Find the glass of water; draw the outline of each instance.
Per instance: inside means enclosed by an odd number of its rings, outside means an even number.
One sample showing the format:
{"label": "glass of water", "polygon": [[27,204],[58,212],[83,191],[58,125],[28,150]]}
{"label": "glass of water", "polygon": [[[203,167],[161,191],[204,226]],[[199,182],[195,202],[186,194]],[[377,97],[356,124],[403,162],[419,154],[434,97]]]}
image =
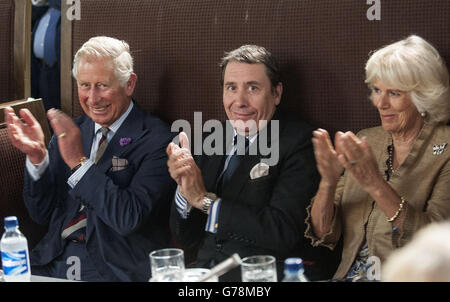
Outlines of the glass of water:
{"label": "glass of water", "polygon": [[151,277],[150,281],[155,282],[179,282],[183,281],[184,274],[185,268],[184,258],[184,254],[183,250],[174,248],[169,248],[165,249],[156,250],[150,253],[150,258],[152,278]]}
{"label": "glass of water", "polygon": [[[198,282],[199,279],[210,272],[211,271],[210,269],[200,268],[189,268],[185,270],[183,282]],[[218,277],[216,276],[214,276],[210,278],[205,282],[218,282]]]}
{"label": "glass of water", "polygon": [[252,256],[242,259],[241,268],[241,274],[243,282],[277,282],[276,260],[275,257],[268,255],[255,255],[257,256]]}

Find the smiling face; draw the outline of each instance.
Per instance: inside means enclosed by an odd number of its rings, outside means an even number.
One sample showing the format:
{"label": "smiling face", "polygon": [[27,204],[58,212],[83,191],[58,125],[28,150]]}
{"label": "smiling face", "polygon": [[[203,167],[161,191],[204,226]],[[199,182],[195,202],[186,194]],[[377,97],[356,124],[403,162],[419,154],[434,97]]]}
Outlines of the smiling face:
{"label": "smiling face", "polygon": [[280,103],[282,91],[282,85],[280,82],[273,90],[270,81],[266,73],[265,65],[260,63],[251,64],[232,61],[227,64],[224,75],[223,92],[223,103],[228,118],[235,129],[242,135],[248,135],[253,132],[251,127],[246,127],[246,123],[251,126],[254,121],[258,127],[260,121],[269,121],[273,116],[276,106]]}
{"label": "smiling face", "polygon": [[99,59],[87,60],[83,59],[79,61],[78,70],[77,81],[79,100],[83,111],[95,122],[106,128],[114,123],[127,109],[131,101],[131,96],[134,90],[136,79],[136,75],[132,73],[124,88],[121,86],[119,81],[116,77],[114,73],[112,61],[107,59]]}
{"label": "smiling face", "polygon": [[387,85],[380,80],[376,80],[372,85],[372,99],[373,103],[377,108],[379,112],[383,129],[392,133],[404,133],[411,129],[413,129],[415,125],[423,123],[420,114],[411,100],[409,93],[401,91]]}

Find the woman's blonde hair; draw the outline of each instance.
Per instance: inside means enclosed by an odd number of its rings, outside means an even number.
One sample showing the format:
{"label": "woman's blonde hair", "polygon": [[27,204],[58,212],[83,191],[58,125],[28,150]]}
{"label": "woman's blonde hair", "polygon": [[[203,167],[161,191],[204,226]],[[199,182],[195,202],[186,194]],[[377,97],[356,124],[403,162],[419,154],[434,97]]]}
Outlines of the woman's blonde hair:
{"label": "woman's blonde hair", "polygon": [[408,38],[386,46],[374,52],[366,63],[366,78],[365,82],[371,89],[373,84],[377,79],[388,85],[392,86],[401,91],[408,92],[412,101],[420,113],[425,113],[429,122],[447,122],[450,116],[450,105],[449,74],[445,63],[437,51],[432,45],[422,38],[412,34]]}

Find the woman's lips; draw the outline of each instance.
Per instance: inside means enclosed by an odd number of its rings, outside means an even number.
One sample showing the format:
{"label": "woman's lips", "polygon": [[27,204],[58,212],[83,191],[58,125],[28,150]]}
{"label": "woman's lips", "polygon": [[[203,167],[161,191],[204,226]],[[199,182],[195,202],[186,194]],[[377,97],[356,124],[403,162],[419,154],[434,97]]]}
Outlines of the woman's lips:
{"label": "woman's lips", "polygon": [[384,119],[391,119],[395,117],[395,115],[393,114],[381,114],[381,118]]}

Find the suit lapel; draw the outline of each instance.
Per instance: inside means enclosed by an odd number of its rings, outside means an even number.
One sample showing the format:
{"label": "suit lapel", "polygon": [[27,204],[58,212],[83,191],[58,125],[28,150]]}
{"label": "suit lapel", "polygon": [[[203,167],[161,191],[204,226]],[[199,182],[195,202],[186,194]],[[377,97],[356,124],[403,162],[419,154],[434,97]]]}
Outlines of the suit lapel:
{"label": "suit lapel", "polygon": [[84,154],[89,157],[91,152],[92,144],[94,136],[94,123],[90,118],[86,118],[84,122],[80,125],[80,130],[82,134],[82,145]]}
{"label": "suit lapel", "polygon": [[[128,116],[118,130],[114,135],[108,145],[103,155],[97,164],[97,169],[105,173],[113,165],[111,160],[113,156],[121,157],[121,155],[131,148],[133,148],[133,144],[134,144],[144,135],[150,130],[143,130],[143,113],[135,104],[132,110]],[[127,138],[131,139],[130,143],[123,146],[120,145],[121,138]]]}
{"label": "suit lapel", "polygon": [[205,184],[206,189],[210,192],[216,192],[217,194],[217,182],[223,167],[224,157],[223,155],[211,155],[213,156],[208,156],[207,160],[203,163],[201,164],[207,169],[203,169],[203,177]]}
{"label": "suit lapel", "polygon": [[[245,155],[236,169],[232,175],[228,183],[223,187],[222,192],[229,196],[229,200],[239,200],[238,196],[243,188],[248,183],[250,176],[250,172],[253,167],[257,164],[261,162],[261,159],[267,157],[261,155],[258,148],[257,155]],[[278,144],[280,139],[276,137],[272,138],[271,135],[271,130],[272,120],[279,120],[279,114],[276,110],[275,113],[271,120],[266,127],[259,132],[257,138],[252,144],[258,144],[261,136],[263,135],[267,137],[267,144]],[[280,122],[280,133],[276,134],[279,136],[281,132],[281,120]]]}
{"label": "suit lapel", "polygon": [[[109,143],[104,153],[98,162],[96,167],[100,172],[105,174],[112,167],[112,156],[114,155],[120,157],[136,143],[145,134],[150,130],[143,130],[144,111],[141,111],[135,104],[128,116],[119,128]],[[88,217],[86,232],[86,239],[88,241],[94,229],[94,225]],[[129,138],[131,139],[130,143],[124,146],[120,146],[120,138]],[[93,131],[93,121],[92,124],[92,133]],[[92,137],[91,141],[90,145],[92,145]]]}
{"label": "suit lapel", "polygon": [[238,196],[241,191],[247,182],[248,182],[250,169],[259,162],[261,157],[260,155],[245,155],[241,160],[238,166],[232,175],[229,181],[223,186],[222,191],[222,195],[226,195],[229,200],[238,200]]}
{"label": "suit lapel", "polygon": [[[205,182],[206,189],[211,192],[220,193],[219,183],[220,181],[219,177],[223,169],[224,164],[227,156],[226,151],[232,140],[233,134],[231,125],[227,121],[223,124],[225,132],[225,135],[223,135],[223,140],[222,147],[223,145],[222,153],[217,155],[207,156],[201,156],[205,162],[201,165],[207,169],[201,169],[204,171],[203,178]],[[228,126],[228,132],[226,130]]]}

